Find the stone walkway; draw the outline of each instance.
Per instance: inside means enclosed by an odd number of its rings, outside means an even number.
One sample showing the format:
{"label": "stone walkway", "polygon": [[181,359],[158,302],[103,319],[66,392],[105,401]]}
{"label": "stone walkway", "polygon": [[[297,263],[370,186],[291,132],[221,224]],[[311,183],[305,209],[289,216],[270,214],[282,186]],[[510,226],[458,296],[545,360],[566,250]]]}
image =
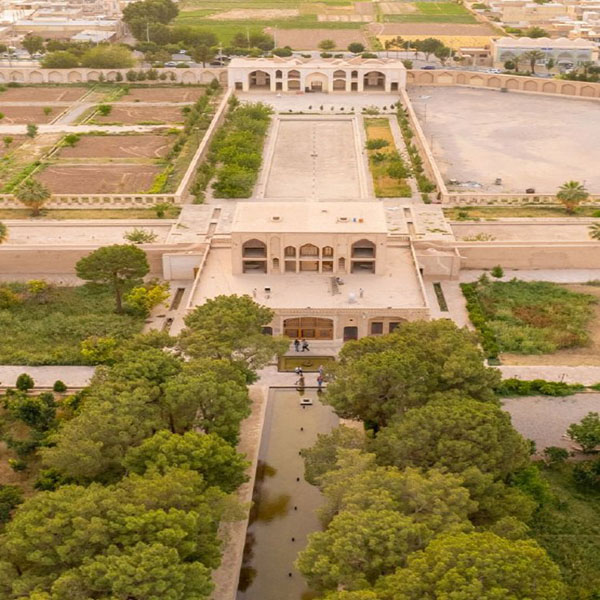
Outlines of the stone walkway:
{"label": "stone walkway", "polygon": [[86,387],[95,371],[95,367],[85,366],[10,366],[2,365],[0,368],[0,386],[5,387],[13,387],[18,376],[23,373],[29,374],[34,380],[36,387],[52,387],[55,381],[60,380],[64,382],[68,387]]}
{"label": "stone walkway", "polygon": [[507,365],[498,367],[502,373],[503,378],[516,378],[524,380],[542,379],[550,381],[563,381],[567,383],[580,383],[584,385],[592,385],[600,382],[600,366],[517,366]]}

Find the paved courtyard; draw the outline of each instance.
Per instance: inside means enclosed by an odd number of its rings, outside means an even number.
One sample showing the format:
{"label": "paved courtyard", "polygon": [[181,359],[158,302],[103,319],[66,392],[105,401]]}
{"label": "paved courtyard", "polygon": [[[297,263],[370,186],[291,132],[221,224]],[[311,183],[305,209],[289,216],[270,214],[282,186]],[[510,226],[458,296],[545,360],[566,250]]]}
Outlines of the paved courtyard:
{"label": "paved courtyard", "polygon": [[356,142],[355,124],[353,119],[300,119],[282,119],[275,123],[273,131],[272,152],[268,151],[265,168],[266,184],[264,190],[264,198],[285,198],[289,199],[309,197],[322,200],[336,200],[362,197],[359,157]]}
{"label": "paved courtyard", "polygon": [[[522,193],[531,186],[539,193],[555,192],[558,186],[568,180],[578,180],[585,183],[590,192],[600,193],[600,173],[596,164],[600,149],[600,124],[597,101],[544,96],[519,93],[502,93],[495,90],[454,87],[418,87],[409,88],[409,93],[444,178],[477,183],[483,187],[462,187],[457,189],[476,189],[489,192]],[[502,178],[502,185],[494,185],[496,178]]]}

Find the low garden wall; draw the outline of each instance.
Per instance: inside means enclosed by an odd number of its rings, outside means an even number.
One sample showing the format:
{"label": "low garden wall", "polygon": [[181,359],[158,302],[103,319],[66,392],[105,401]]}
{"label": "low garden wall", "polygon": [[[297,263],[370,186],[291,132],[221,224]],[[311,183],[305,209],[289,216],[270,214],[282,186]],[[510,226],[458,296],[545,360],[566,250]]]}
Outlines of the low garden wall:
{"label": "low garden wall", "polygon": [[[442,203],[452,206],[478,206],[492,205],[501,206],[536,205],[534,204],[563,206],[558,202],[555,194],[492,194],[472,192],[459,193],[453,192],[446,192],[442,197]],[[582,206],[600,206],[600,194],[590,194],[587,201],[581,203]]]}
{"label": "low garden wall", "polygon": [[[177,194],[83,194],[55,194],[43,207],[49,209],[91,209],[114,208],[143,208],[152,207],[160,203],[178,204],[181,200]],[[24,208],[23,204],[16,199],[12,194],[0,194],[0,208],[13,209]]]}
{"label": "low garden wall", "polygon": [[533,93],[554,94],[586,98],[600,98],[600,83],[574,81],[487,73],[449,70],[434,70],[430,71],[416,70],[408,70],[407,75],[407,84],[422,85],[458,86],[463,85],[473,87],[483,87]]}
{"label": "low garden wall", "polygon": [[[101,80],[108,81],[117,81],[119,73],[123,82],[127,81],[127,72],[132,70],[136,71],[140,69],[91,69],[85,68],[53,69],[9,67],[10,68],[0,68],[0,83],[17,82],[27,84],[42,84],[47,83],[60,84],[96,82]],[[159,83],[208,84],[216,79],[223,85],[227,85],[227,71],[223,68],[198,68],[163,68],[155,69],[159,77],[163,76],[163,80],[144,82],[151,86]]]}

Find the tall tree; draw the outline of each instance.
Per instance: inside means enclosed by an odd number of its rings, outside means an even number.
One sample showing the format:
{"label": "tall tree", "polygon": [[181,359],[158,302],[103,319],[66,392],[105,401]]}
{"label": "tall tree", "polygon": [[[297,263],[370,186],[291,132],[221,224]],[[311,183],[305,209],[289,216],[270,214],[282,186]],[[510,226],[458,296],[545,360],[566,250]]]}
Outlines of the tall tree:
{"label": "tall tree", "polygon": [[185,317],[186,329],[180,334],[180,344],[186,353],[195,358],[205,357],[232,360],[243,366],[247,371],[249,380],[253,380],[253,371],[266,365],[274,355],[283,353],[289,346],[289,340],[263,334],[262,329],[270,323],[274,315],[273,310],[255,303],[248,295],[240,296],[234,295],[228,296],[222,295],[208,300]]}
{"label": "tall tree", "polygon": [[558,200],[564,205],[565,209],[568,214],[574,214],[578,206],[590,196],[584,185],[577,181],[570,180],[559,187],[559,190],[556,195]]}
{"label": "tall tree", "polygon": [[512,541],[501,538],[490,532],[452,535],[443,535],[432,541],[426,549],[409,557],[407,567],[398,569],[393,575],[381,579],[376,588],[379,600],[431,600],[443,598],[459,598],[463,600],[480,600],[484,598],[543,600],[562,600],[564,591],[558,567],[550,560],[545,551],[532,541]]}
{"label": "tall tree", "polygon": [[531,73],[535,75],[535,66],[537,62],[543,60],[546,56],[544,52],[537,50],[531,50],[522,54],[521,57],[529,62]]}
{"label": "tall tree", "polygon": [[399,468],[412,467],[427,469],[434,467],[446,469],[456,474],[476,466],[482,473],[490,473],[497,479],[506,480],[510,474],[529,465],[529,444],[512,426],[509,414],[492,404],[477,401],[467,398],[455,397],[440,399],[422,407],[410,410],[401,418],[381,430],[372,445],[380,464],[393,465]]}
{"label": "tall tree", "polygon": [[346,344],[341,350],[339,360],[333,369],[333,378],[324,397],[324,401],[333,406],[337,413],[344,418],[354,418],[373,423],[378,427],[385,426],[394,416],[401,415],[408,409],[426,404],[435,394],[459,390],[466,396],[479,400],[497,402],[492,389],[501,381],[498,372],[484,365],[482,352],[477,345],[477,337],[465,329],[459,329],[449,320],[407,322],[392,334],[375,338],[366,338]]}
{"label": "tall tree", "polygon": [[575,423],[570,425],[567,431],[569,437],[580,445],[584,453],[593,452],[600,443],[600,416],[598,412],[589,412],[579,423]]}
{"label": "tall tree", "polygon": [[28,178],[15,190],[15,195],[18,200],[27,207],[31,209],[32,216],[39,216],[41,210],[51,196],[50,191],[42,184],[38,181],[32,178]]}
{"label": "tall tree", "polygon": [[31,55],[42,51],[44,47],[44,41],[42,37],[28,34],[22,39],[22,45],[27,51]]}
{"label": "tall tree", "polygon": [[232,446],[215,434],[201,434],[190,431],[181,436],[164,430],[145,440],[140,446],[130,448],[123,463],[129,471],[142,475],[150,469],[155,469],[163,473],[172,467],[185,468],[199,472],[209,486],[216,486],[226,492],[232,492],[247,479],[245,471],[249,464]]}
{"label": "tall tree", "polygon": [[124,291],[138,282],[149,272],[149,265],[144,251],[134,245],[112,245],[99,248],[77,262],[76,267],[77,276],[85,280],[111,285],[115,295],[116,307],[116,313],[123,313],[122,298]]}
{"label": "tall tree", "polygon": [[195,62],[200,63],[205,67],[206,63],[211,61],[215,56],[215,51],[211,47],[204,45],[200,45],[193,49],[192,56]]}
{"label": "tall tree", "polygon": [[250,414],[250,402],[242,371],[227,360],[195,359],[185,364],[181,373],[167,383],[162,408],[171,431],[179,433],[195,426],[207,433],[216,433],[231,443],[237,443],[240,422]]}
{"label": "tall tree", "polygon": [[171,0],[143,0],[130,3],[123,9],[123,20],[129,27],[136,38],[140,40],[146,40],[149,27],[153,24],[158,23],[166,25],[172,21],[177,15],[179,11],[177,5]]}

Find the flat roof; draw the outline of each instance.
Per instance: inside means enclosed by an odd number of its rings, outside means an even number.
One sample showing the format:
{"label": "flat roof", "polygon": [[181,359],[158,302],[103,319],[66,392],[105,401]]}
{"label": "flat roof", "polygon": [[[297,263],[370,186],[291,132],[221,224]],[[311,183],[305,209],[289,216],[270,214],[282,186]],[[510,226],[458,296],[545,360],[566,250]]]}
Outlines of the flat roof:
{"label": "flat roof", "polygon": [[[233,275],[232,270],[231,248],[212,248],[208,255],[193,298],[193,304],[197,306],[221,294],[256,295],[256,302],[274,309],[355,309],[420,308],[428,306],[422,294],[417,272],[410,249],[406,247],[387,247],[385,273],[381,275],[366,273],[346,274],[339,276],[343,282],[339,287],[339,293],[333,294],[331,284],[332,274],[306,272],[275,274],[255,273]],[[265,286],[271,289],[268,298],[264,291]],[[353,302],[350,301],[350,293],[354,294]],[[360,288],[364,291],[362,299],[360,295]]]}
{"label": "flat roof", "polygon": [[256,58],[248,57],[234,57],[229,64],[230,68],[243,67],[251,67],[255,68],[266,67],[276,67],[280,66],[287,67],[311,67],[315,68],[324,67],[392,67],[405,70],[405,66],[401,60],[393,57],[387,58],[372,58],[364,59],[360,56],[349,58],[324,58],[312,56],[309,58],[299,56],[287,57],[280,57],[275,56],[267,58],[263,57]]}
{"label": "flat roof", "polygon": [[232,232],[245,233],[267,233],[271,232],[290,233],[388,233],[386,218],[382,204],[374,202],[240,202],[237,206],[232,225]]}

